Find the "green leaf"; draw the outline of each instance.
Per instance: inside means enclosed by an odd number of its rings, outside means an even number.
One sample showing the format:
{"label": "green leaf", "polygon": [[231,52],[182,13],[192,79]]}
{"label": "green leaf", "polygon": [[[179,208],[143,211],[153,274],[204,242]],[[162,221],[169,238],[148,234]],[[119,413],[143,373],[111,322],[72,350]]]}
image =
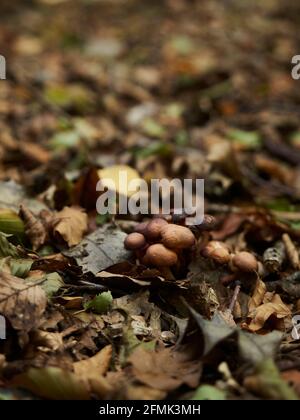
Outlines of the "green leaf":
{"label": "green leaf", "polygon": [[176,134],[175,139],[175,141],[176,145],[183,147],[183,146],[187,146],[189,142],[189,136],[187,131],[185,130],[181,130]]}
{"label": "green leaf", "polygon": [[188,55],[192,53],[195,49],[195,46],[192,40],[192,39],[187,36],[183,35],[179,35],[172,38],[171,42],[171,46],[178,54],[183,55]]}
{"label": "green leaf", "polygon": [[199,387],[198,387],[193,396],[194,397],[190,399],[192,400],[226,400],[226,396],[225,392],[213,386],[209,385],[203,385]]}
{"label": "green leaf", "polygon": [[134,155],[138,158],[144,159],[150,156],[162,156],[160,157],[170,156],[172,153],[172,148],[170,144],[159,141],[154,141],[146,147],[142,149],[137,149],[134,151]]}
{"label": "green leaf", "polygon": [[54,272],[50,273],[45,276],[45,282],[41,283],[41,286],[45,292],[48,298],[50,298],[56,293],[57,293],[60,288],[64,286],[64,282],[62,278],[58,273]]}
{"label": "green leaf", "polygon": [[257,365],[255,374],[251,376],[246,378],[244,383],[246,387],[255,393],[267,399],[282,400],[299,400],[299,399],[294,391],[284,380],[281,376],[279,371],[277,367],[271,358],[266,359],[258,365]]}
{"label": "green leaf", "polygon": [[277,211],[292,212],[297,211],[297,210],[296,206],[291,203],[288,199],[284,198],[278,198],[267,202],[265,205],[268,209]]}
{"label": "green leaf", "polygon": [[150,135],[148,136],[154,137],[161,138],[165,136],[166,132],[165,128],[154,120],[150,118],[146,118],[143,122],[142,124],[142,128],[145,134]]}
{"label": "green leaf", "polygon": [[17,249],[14,245],[9,242],[7,238],[10,235],[7,235],[2,232],[0,232],[0,258],[3,257],[7,257],[9,256],[18,258],[20,255]]}
{"label": "green leaf", "polygon": [[97,314],[106,313],[110,307],[113,301],[113,299],[112,295],[110,291],[106,292],[104,292],[100,294],[95,296],[94,299],[93,299],[84,305],[84,309],[87,310],[91,310]]}
{"label": "green leaf", "polygon": [[49,142],[50,146],[54,149],[66,149],[78,146],[80,142],[80,134],[75,130],[67,130],[55,134],[50,140]]}
{"label": "green leaf", "polygon": [[17,213],[9,209],[0,209],[0,231],[6,234],[17,235],[23,235],[24,233],[24,224],[23,222],[17,214]]}
{"label": "green leaf", "polygon": [[33,260],[29,259],[17,259],[9,257],[5,257],[0,259],[0,270],[5,270],[6,266],[8,270],[13,276],[15,276],[21,278],[25,278],[28,274],[31,269],[33,262]]}
{"label": "green leaf", "polygon": [[79,84],[63,85],[47,86],[45,93],[45,99],[53,105],[65,108],[74,107],[79,111],[83,112],[89,109],[92,103],[92,93],[87,89],[83,86]]}
{"label": "green leaf", "polygon": [[247,131],[236,129],[230,129],[227,133],[228,138],[234,142],[235,143],[244,146],[248,149],[256,149],[262,146],[262,141],[261,137],[259,133],[255,131]]}
{"label": "green leaf", "polygon": [[48,367],[46,368],[30,368],[29,370],[15,378],[16,385],[24,389],[29,390],[36,395],[52,400],[89,400],[89,394],[84,382],[79,380],[74,373],[55,367]]}

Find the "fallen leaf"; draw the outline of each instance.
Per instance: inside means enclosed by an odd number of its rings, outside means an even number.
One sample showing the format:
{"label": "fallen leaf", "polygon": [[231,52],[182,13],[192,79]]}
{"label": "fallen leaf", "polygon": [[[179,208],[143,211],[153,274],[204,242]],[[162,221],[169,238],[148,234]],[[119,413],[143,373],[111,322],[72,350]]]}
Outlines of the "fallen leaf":
{"label": "fallen leaf", "polygon": [[203,356],[207,355],[215,346],[226,339],[235,334],[235,329],[228,325],[222,317],[214,317],[211,321],[207,320],[199,314],[192,308],[188,307],[192,315],[199,327],[203,336]]}
{"label": "fallen leaf", "polygon": [[203,349],[203,354],[204,356],[212,351],[216,346],[229,338],[236,337],[238,346],[239,356],[245,361],[249,362],[254,366],[267,358],[273,358],[283,335],[279,332],[275,331],[264,336],[260,336],[248,333],[234,326],[229,326],[221,315],[217,311],[211,321],[208,321],[195,311],[189,307],[192,315],[195,319],[201,331],[204,340]]}
{"label": "fallen leaf", "polygon": [[257,279],[256,285],[252,296],[249,300],[248,304],[248,308],[249,312],[250,312],[259,306],[263,301],[265,295],[267,291],[266,285],[265,284],[261,279]]}
{"label": "fallen leaf", "polygon": [[64,255],[75,258],[78,265],[82,267],[84,273],[90,272],[95,275],[101,271],[113,265],[126,260],[131,256],[131,253],[125,250],[124,245],[124,239],[126,238],[126,234],[120,230],[110,225],[104,225],[91,234],[84,238],[84,240],[77,246],[69,250],[64,252]]}
{"label": "fallen leaf", "polygon": [[281,377],[291,386],[292,386],[297,393],[300,399],[300,373],[298,370],[294,369],[293,369],[281,373]]}
{"label": "fallen leaf", "polygon": [[279,372],[275,364],[272,359],[266,359],[257,366],[255,374],[250,376],[246,377],[244,381],[244,386],[249,390],[257,395],[267,399],[282,400],[298,400],[297,396],[293,390],[281,377]]}
{"label": "fallen leaf", "polygon": [[0,274],[0,312],[9,319],[14,328],[23,332],[28,332],[39,325],[42,320],[42,316],[46,308],[47,300],[45,293],[42,288],[34,283],[27,283],[22,279],[18,278],[2,271]]}
{"label": "fallen leaf", "polygon": [[90,374],[102,376],[105,375],[109,367],[112,355],[112,347],[113,346],[109,345],[105,347],[93,357],[74,363],[73,366],[75,374],[82,377],[87,376]]}
{"label": "fallen leaf", "polygon": [[30,273],[29,277],[25,278],[27,279],[25,280],[33,283],[36,282],[40,283],[41,287],[45,292],[48,298],[50,298],[56,293],[57,293],[60,288],[64,286],[64,282],[62,278],[58,273],[54,272],[55,273],[46,273],[48,274],[41,273],[41,275],[33,275],[33,273]]}
{"label": "fallen leaf", "polygon": [[42,369],[32,368],[26,372],[14,378],[14,384],[19,387],[26,389],[41,397],[52,400],[89,400],[90,398],[89,391],[84,382],[79,380],[74,373],[55,367],[40,368]]}
{"label": "fallen leaf", "polygon": [[18,250],[14,245],[9,242],[7,238],[8,236],[1,232],[0,233],[0,257],[14,257],[16,258],[20,257],[20,254]]}
{"label": "fallen leaf", "polygon": [[34,251],[38,250],[46,241],[48,235],[45,227],[41,221],[27,208],[23,204],[20,208],[20,216],[23,220],[25,225],[25,233],[28,237],[33,247]]}
{"label": "fallen leaf", "polygon": [[226,395],[225,391],[219,389],[213,386],[209,385],[201,385],[195,392],[191,400],[226,400]]}
{"label": "fallen leaf", "polygon": [[86,213],[81,209],[77,207],[66,207],[61,211],[57,213],[56,212],[54,226],[53,230],[54,236],[58,236],[62,237],[67,244],[71,247],[79,244],[82,239],[84,234],[87,229],[88,225],[87,226],[88,219]]}
{"label": "fallen leaf", "polygon": [[112,295],[110,291],[106,292],[104,292],[95,296],[94,298],[85,304],[84,305],[85,310],[91,310],[96,313],[99,314],[107,312],[112,303],[113,299]]}
{"label": "fallen leaf", "polygon": [[186,384],[191,387],[196,387],[199,382],[201,371],[201,362],[198,360],[191,360],[187,352],[180,352],[170,348],[163,348],[151,351],[147,350],[140,346],[138,346],[131,355],[128,360],[131,365],[132,373],[137,380],[144,384],[156,389],[169,392],[177,388],[182,384]]}
{"label": "fallen leaf", "polygon": [[286,317],[291,316],[291,310],[287,305],[283,303],[279,295],[275,294],[270,302],[264,303],[256,308],[255,308],[249,312],[248,316],[251,320],[249,325],[249,329],[254,332],[259,330],[263,327],[265,323],[272,315],[279,319],[285,318]]}
{"label": "fallen leaf", "polygon": [[[129,197],[137,191],[139,190],[140,186],[141,178],[136,170],[126,165],[113,165],[98,171],[98,175],[101,182],[102,186],[112,190],[126,197]],[[136,188],[132,191],[130,188],[130,183],[138,180],[138,184],[133,187]]]}

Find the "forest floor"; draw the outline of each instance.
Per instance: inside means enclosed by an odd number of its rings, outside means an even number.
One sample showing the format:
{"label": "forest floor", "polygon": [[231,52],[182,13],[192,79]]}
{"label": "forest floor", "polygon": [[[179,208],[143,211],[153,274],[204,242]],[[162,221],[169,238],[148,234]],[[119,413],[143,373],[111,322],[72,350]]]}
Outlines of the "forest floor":
{"label": "forest floor", "polygon": [[[134,0],[39,0],[24,2],[4,0],[0,7],[0,54],[6,58],[7,80],[0,80],[0,315],[0,399],[279,399],[297,399],[300,395],[300,344],[297,324],[300,314],[300,82],[291,77],[291,60],[299,46],[299,5],[281,0],[252,1]],[[175,250],[177,262],[167,271],[124,249],[124,240],[144,218],[133,216],[100,216],[96,211],[98,179],[119,176],[120,164],[130,178],[139,177],[149,182],[153,178],[205,179],[206,224],[184,228],[194,234],[194,245],[182,251]],[[184,225],[185,218],[172,215],[171,224]]]}

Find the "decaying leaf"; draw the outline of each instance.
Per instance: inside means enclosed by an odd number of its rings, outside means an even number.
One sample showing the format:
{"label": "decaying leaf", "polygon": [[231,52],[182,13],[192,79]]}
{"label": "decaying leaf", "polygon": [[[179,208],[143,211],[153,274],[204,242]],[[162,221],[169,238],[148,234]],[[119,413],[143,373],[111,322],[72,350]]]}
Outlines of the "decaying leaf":
{"label": "decaying leaf", "polygon": [[128,361],[131,365],[132,373],[137,380],[144,384],[156,389],[168,392],[175,389],[182,384],[186,384],[192,387],[196,387],[199,381],[201,370],[201,361],[191,359],[188,352],[180,351],[176,351],[171,348],[164,348],[151,351],[147,350],[142,347],[138,347],[129,358]]}
{"label": "decaying leaf", "polygon": [[27,208],[23,205],[21,205],[20,210],[20,216],[23,220],[25,225],[25,232],[31,242],[34,251],[38,250],[46,241],[47,237],[47,232],[45,227],[41,221]]}
{"label": "decaying leaf", "polygon": [[212,320],[208,321],[198,314],[191,308],[189,308],[199,327],[204,340],[203,349],[203,354],[205,355],[209,353],[218,345],[230,338],[235,338],[237,341],[239,356],[244,360],[254,365],[254,366],[258,364],[263,360],[274,357],[276,351],[279,345],[282,334],[276,331],[262,336],[256,336],[243,331],[237,327],[229,326],[222,316],[220,316],[217,311]]}
{"label": "decaying leaf", "polygon": [[296,393],[289,386],[281,377],[279,372],[275,364],[272,359],[266,359],[257,366],[255,375],[250,376],[246,377],[244,381],[244,386],[251,391],[256,394],[268,399],[283,400],[298,400]]}
{"label": "decaying leaf", "polygon": [[90,400],[89,390],[86,386],[83,381],[78,380],[75,374],[56,367],[49,367],[40,369],[34,368],[29,369],[28,371],[14,378],[14,382],[16,386],[26,389],[41,397],[52,400]]}
{"label": "decaying leaf", "polygon": [[11,275],[2,271],[0,274],[0,312],[9,319],[14,328],[23,332],[27,332],[36,327],[41,323],[42,317],[46,307],[47,301],[46,295],[42,288],[34,283],[27,283],[22,279]]}
{"label": "decaying leaf", "polygon": [[82,267],[84,273],[90,272],[96,275],[99,272],[113,265],[130,258],[131,253],[125,250],[123,245],[126,234],[112,226],[108,225],[105,225],[86,237],[79,245],[68,251],[64,252],[64,255],[75,258],[78,265]]}
{"label": "decaying leaf", "polygon": [[12,244],[8,241],[7,237],[8,236],[1,232],[0,233],[0,257],[13,257],[17,258],[20,257],[20,254],[17,248]]}
{"label": "decaying leaf", "polygon": [[74,246],[79,244],[82,239],[84,234],[87,229],[87,216],[82,209],[75,207],[65,207],[61,212],[56,213],[55,217],[54,226],[53,230],[54,236],[58,236],[62,238],[68,245],[70,247]]}
{"label": "decaying leaf", "polygon": [[219,390],[219,389],[213,386],[207,385],[201,385],[195,392],[193,395],[192,400],[225,400],[226,398],[226,394],[223,390]]}
{"label": "decaying leaf", "polygon": [[109,346],[104,347],[101,351],[91,358],[80,361],[73,364],[75,374],[84,377],[84,376],[95,375],[103,376],[108,370],[112,355],[112,345],[107,345]]}
{"label": "decaying leaf", "polygon": [[249,300],[248,304],[248,308],[249,312],[250,312],[255,309],[262,303],[267,290],[265,283],[260,279],[257,279],[256,285],[252,296]]}
{"label": "decaying leaf", "polygon": [[291,316],[291,310],[287,305],[283,303],[279,295],[275,294],[269,302],[264,303],[258,307],[254,308],[249,312],[248,316],[251,320],[248,328],[252,331],[258,331],[263,327],[265,323],[272,315],[279,319]]}

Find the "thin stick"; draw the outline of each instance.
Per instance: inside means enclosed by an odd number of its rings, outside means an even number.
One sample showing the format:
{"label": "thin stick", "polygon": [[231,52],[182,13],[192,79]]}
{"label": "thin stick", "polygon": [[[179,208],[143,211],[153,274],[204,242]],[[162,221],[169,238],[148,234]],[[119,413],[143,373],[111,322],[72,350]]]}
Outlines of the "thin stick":
{"label": "thin stick", "polygon": [[237,285],[234,290],[233,296],[229,306],[229,311],[232,313],[234,309],[235,304],[238,298],[238,296],[240,292],[241,286],[239,285]]}

